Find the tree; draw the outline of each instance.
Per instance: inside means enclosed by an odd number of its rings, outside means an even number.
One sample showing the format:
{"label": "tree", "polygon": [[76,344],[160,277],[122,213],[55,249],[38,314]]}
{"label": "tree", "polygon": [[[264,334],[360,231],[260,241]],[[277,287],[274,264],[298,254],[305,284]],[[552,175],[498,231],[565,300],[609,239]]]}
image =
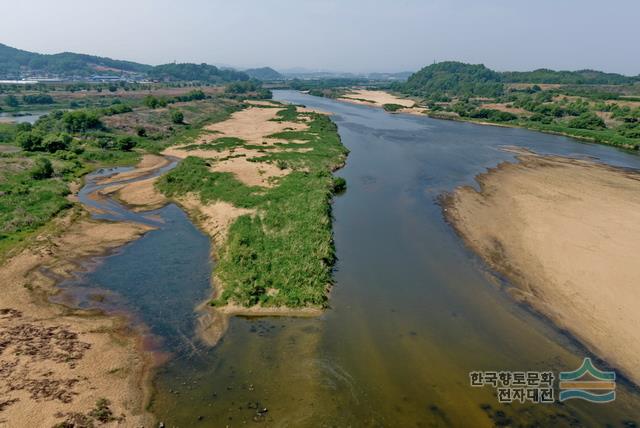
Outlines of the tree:
{"label": "tree", "polygon": [[95,112],[79,110],[81,111],[75,111],[65,112],[62,117],[62,122],[67,132],[82,132],[91,129],[98,129],[102,127],[102,124],[99,118]]}
{"label": "tree", "polygon": [[72,139],[69,134],[61,133],[63,134],[49,134],[43,138],[41,146],[42,150],[47,151],[51,153],[55,153],[59,150],[67,150],[71,143]]}
{"label": "tree", "polygon": [[38,158],[35,163],[35,165],[30,172],[31,177],[38,180],[49,178],[52,176],[54,171],[51,162],[46,158]]}
{"label": "tree", "polygon": [[7,106],[14,108],[19,106],[19,102],[17,98],[13,95],[9,95],[5,98],[5,102]]}
{"label": "tree", "polygon": [[144,98],[143,103],[148,107],[154,109],[158,107],[158,99],[155,97],[151,95],[149,95]]}
{"label": "tree", "polygon": [[132,138],[128,136],[120,138],[119,138],[116,143],[116,148],[122,151],[131,151],[136,145],[136,141]]}
{"label": "tree", "polygon": [[178,124],[182,124],[184,120],[184,116],[182,112],[179,110],[172,110],[171,115],[171,119],[173,123]]}
{"label": "tree", "polygon": [[23,101],[27,104],[53,104],[54,100],[50,95],[46,94],[34,94],[32,95],[24,95],[23,97]]}
{"label": "tree", "polygon": [[16,137],[16,142],[23,150],[28,151],[38,151],[42,150],[42,136],[37,133],[29,131],[24,131],[18,133]]}

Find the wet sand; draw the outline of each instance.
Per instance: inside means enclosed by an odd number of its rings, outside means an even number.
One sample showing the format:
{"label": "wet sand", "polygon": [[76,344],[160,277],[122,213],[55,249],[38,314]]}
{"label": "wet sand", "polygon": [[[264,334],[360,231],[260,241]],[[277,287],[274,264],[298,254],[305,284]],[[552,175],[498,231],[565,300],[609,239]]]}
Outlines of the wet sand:
{"label": "wet sand", "polygon": [[518,163],[503,163],[476,178],[481,191],[466,186],[443,198],[444,214],[469,246],[493,269],[506,277],[515,287],[508,290],[515,298],[527,304],[581,341],[591,351],[621,372],[636,384],[640,384],[640,267],[633,259],[640,249],[640,176],[637,172],[615,168],[589,161],[555,157],[546,157],[521,152]]}

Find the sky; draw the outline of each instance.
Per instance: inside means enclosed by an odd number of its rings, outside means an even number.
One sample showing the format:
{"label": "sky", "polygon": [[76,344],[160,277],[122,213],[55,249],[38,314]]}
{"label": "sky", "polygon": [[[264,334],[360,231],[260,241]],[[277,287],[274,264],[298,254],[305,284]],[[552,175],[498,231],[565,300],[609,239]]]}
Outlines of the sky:
{"label": "sky", "polygon": [[238,0],[0,0],[0,43],[26,50],[44,53],[71,51],[153,64],[172,62],[204,62],[241,68],[271,66],[278,70],[297,68],[338,71],[371,72],[414,71],[435,61],[452,60],[483,64],[498,71],[546,68],[574,70],[588,68],[634,75],[640,74],[640,0]]}

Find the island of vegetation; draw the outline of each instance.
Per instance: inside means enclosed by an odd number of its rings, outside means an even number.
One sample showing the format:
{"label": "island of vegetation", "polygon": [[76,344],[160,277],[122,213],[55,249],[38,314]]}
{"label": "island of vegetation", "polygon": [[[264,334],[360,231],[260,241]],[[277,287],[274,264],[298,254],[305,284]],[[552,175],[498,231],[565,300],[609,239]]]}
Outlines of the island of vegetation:
{"label": "island of vegetation", "polygon": [[[203,216],[204,229],[211,232],[217,243],[216,287],[219,291],[213,303],[218,306],[237,305],[244,307],[322,307],[326,305],[328,288],[331,283],[331,270],[335,257],[332,241],[330,200],[333,193],[344,187],[344,181],[333,177],[331,172],[343,164],[347,151],[341,143],[335,126],[327,116],[292,106],[264,102],[235,113],[226,121],[205,127],[202,135],[192,143],[170,147],[165,153],[184,159],[179,166],[158,180],[157,189]],[[228,232],[219,229],[221,215],[228,221]],[[238,217],[230,224],[229,217]]]}

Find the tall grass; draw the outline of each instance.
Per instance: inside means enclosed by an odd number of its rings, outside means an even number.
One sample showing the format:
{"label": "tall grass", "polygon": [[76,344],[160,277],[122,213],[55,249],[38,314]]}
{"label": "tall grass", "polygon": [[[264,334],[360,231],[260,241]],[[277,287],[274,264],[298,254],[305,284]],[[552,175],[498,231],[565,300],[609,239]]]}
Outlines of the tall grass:
{"label": "tall grass", "polygon": [[[233,302],[246,306],[252,305],[301,307],[302,306],[326,306],[328,288],[331,282],[331,271],[335,258],[332,236],[330,204],[334,185],[331,171],[343,163],[348,151],[341,143],[335,125],[325,116],[313,113],[304,113],[312,118],[307,131],[284,131],[273,136],[282,139],[307,141],[281,145],[313,149],[305,152],[283,152],[271,150],[254,161],[274,163],[283,162],[294,170],[279,181],[278,185],[272,188],[251,187],[239,182],[232,174],[210,171],[208,161],[189,156],[176,168],[159,180],[158,188],[169,196],[179,196],[194,191],[204,203],[218,200],[228,202],[235,206],[256,209],[257,215],[243,215],[231,225],[226,243],[218,251],[219,258],[216,268],[216,276],[223,282],[223,291],[214,304]],[[295,122],[300,114],[291,106],[279,114],[279,118]]]}

